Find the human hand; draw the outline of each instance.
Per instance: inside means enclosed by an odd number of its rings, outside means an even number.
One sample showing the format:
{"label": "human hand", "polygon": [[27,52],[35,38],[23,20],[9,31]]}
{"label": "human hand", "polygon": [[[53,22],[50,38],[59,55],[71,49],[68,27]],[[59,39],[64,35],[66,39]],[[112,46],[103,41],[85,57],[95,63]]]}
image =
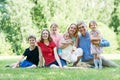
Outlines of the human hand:
{"label": "human hand", "polygon": [[99,44],[100,41],[92,41],[92,44],[96,45],[100,45]]}

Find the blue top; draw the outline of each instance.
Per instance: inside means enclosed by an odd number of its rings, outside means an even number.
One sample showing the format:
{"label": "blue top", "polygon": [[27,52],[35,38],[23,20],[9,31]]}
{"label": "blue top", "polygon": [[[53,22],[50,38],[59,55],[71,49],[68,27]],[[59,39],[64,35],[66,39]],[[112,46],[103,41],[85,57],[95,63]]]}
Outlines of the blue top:
{"label": "blue top", "polygon": [[85,36],[82,36],[80,33],[79,35],[78,48],[82,48],[83,50],[83,52],[82,61],[85,62],[91,59],[93,59],[93,55],[91,53],[91,49],[90,51],[91,45],[90,36],[88,32],[87,31]]}

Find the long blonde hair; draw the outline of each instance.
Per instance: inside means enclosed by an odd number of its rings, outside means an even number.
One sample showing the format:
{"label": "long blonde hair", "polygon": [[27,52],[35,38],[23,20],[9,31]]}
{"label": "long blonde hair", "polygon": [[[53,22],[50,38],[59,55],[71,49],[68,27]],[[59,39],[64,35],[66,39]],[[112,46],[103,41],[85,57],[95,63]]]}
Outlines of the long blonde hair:
{"label": "long blonde hair", "polygon": [[78,29],[77,24],[73,23],[71,24],[70,25],[68,28],[68,34],[69,32],[69,28],[70,30],[71,25],[75,25],[76,27],[76,32],[74,34],[75,37],[79,36],[78,35]]}

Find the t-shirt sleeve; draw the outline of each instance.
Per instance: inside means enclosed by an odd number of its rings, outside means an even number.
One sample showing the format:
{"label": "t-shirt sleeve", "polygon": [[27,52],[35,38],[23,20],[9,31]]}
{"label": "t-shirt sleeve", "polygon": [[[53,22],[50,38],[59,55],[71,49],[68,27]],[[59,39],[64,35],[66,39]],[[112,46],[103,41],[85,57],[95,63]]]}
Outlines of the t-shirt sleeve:
{"label": "t-shirt sleeve", "polygon": [[53,48],[57,46],[56,45],[53,40],[51,43],[51,45]]}
{"label": "t-shirt sleeve", "polygon": [[27,56],[28,51],[26,50],[28,49],[26,49],[23,54],[23,56]]}

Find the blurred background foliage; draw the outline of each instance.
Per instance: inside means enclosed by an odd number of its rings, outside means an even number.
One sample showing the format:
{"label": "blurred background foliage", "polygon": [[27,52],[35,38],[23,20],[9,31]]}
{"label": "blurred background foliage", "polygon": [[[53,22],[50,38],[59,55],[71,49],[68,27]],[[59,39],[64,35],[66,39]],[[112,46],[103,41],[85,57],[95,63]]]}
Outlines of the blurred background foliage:
{"label": "blurred background foliage", "polygon": [[76,23],[79,21],[83,20],[88,24],[90,20],[96,20],[101,31],[104,37],[110,41],[111,45],[109,48],[105,48],[105,52],[103,53],[120,53],[120,14],[120,0],[0,0],[0,54],[7,55],[17,55],[22,54],[25,48],[28,47],[27,38],[30,34],[32,34],[37,36],[37,39],[39,39],[40,33],[43,28],[49,28],[50,25],[54,22],[58,24],[59,26],[59,30],[61,33],[65,32],[68,26],[72,23]]}

